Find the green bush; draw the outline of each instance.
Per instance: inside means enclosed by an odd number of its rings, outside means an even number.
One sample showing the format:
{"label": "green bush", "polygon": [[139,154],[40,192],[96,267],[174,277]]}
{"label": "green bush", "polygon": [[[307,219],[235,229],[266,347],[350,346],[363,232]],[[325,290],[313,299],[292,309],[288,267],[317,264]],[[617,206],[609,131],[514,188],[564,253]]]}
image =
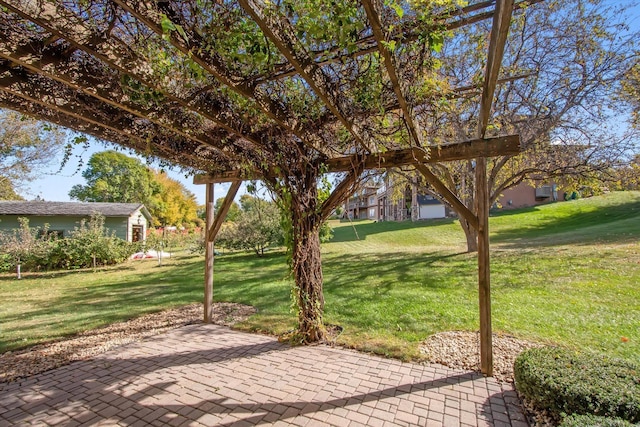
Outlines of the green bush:
{"label": "green bush", "polygon": [[620,418],[613,418],[590,415],[574,415],[567,416],[558,427],[635,427],[640,426],[640,424],[633,424]]}
{"label": "green bush", "polygon": [[578,353],[558,348],[543,347],[524,351],[517,358],[514,365],[514,376],[518,392],[539,409],[546,410],[558,420],[567,414],[592,414],[608,417],[618,417],[631,422],[640,422],[640,367],[630,362],[599,355]]}
{"label": "green bush", "polygon": [[12,258],[9,254],[0,253],[0,272],[8,272],[14,269],[14,262]]}
{"label": "green bush", "polygon": [[7,271],[15,269],[16,265],[20,263],[22,271],[29,271],[84,268],[95,266],[111,265],[123,262],[140,249],[140,244],[128,242],[118,238],[104,226],[104,217],[95,214],[87,221],[82,221],[79,227],[72,231],[70,237],[59,239],[47,233],[45,227],[44,232],[39,233],[40,229],[29,227],[28,220],[22,221],[20,229],[13,230],[13,232],[0,234],[0,271]]}

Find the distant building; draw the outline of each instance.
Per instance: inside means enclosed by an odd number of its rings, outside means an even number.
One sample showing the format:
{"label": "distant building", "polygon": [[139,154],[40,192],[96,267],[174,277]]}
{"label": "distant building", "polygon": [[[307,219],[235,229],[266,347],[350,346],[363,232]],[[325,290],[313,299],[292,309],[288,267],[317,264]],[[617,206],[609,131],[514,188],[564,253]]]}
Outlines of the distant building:
{"label": "distant building", "polygon": [[548,182],[542,181],[531,183],[523,182],[514,187],[503,191],[502,196],[498,198],[499,206],[504,209],[513,209],[538,205],[552,202],[565,200],[565,192],[558,189],[557,183],[553,181]]}
{"label": "distant building", "polygon": [[416,184],[406,186],[400,197],[394,196],[392,186],[387,184],[381,185],[365,185],[351,197],[345,204],[345,215],[352,219],[367,219],[379,221],[396,221],[444,218],[449,214],[449,209],[436,198],[430,195],[418,194]]}
{"label": "distant building", "polygon": [[83,219],[87,220],[94,214],[100,214],[105,217],[105,227],[114,232],[117,237],[130,242],[145,241],[146,232],[151,222],[151,215],[143,204],[135,203],[103,203],[81,202],[51,202],[39,201],[0,201],[0,231],[9,231],[20,227],[18,218],[28,218],[30,227],[43,227],[45,223],[49,225],[49,232],[55,233],[62,237],[68,237],[73,230],[78,227]]}

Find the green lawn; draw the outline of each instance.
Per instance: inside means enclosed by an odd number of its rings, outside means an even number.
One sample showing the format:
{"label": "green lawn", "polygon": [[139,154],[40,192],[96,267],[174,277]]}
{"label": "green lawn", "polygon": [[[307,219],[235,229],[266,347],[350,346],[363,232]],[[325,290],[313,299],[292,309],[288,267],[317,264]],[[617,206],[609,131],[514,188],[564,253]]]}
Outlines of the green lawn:
{"label": "green lawn", "polygon": [[[496,214],[491,217],[493,330],[522,338],[604,352],[640,362],[640,192],[627,192]],[[344,330],[338,341],[344,345],[406,359],[418,358],[418,343],[434,332],[457,329],[478,330],[476,256],[465,252],[464,236],[456,220],[442,220],[411,223],[334,222],[335,238],[323,247],[327,323],[340,324]],[[90,271],[31,274],[19,281],[8,275],[0,276],[0,352],[18,348],[160,309],[202,300],[203,257],[181,255],[159,266],[154,261],[136,262],[94,273]],[[244,329],[281,333],[295,327],[295,313],[291,310],[290,285],[283,252],[274,251],[260,259],[252,254],[226,254],[216,259],[214,294],[217,301],[232,301],[255,305],[259,312],[242,325]]]}

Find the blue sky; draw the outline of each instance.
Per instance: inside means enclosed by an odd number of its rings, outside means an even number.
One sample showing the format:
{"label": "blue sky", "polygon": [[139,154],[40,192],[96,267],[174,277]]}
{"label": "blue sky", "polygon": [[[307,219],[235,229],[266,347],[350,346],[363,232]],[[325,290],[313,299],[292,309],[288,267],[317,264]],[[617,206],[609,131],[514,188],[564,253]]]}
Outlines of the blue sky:
{"label": "blue sky", "polygon": [[[54,160],[49,168],[43,171],[39,171],[41,178],[25,184],[20,194],[28,200],[32,199],[38,196],[48,201],[70,201],[68,194],[74,184],[84,184],[84,180],[81,175],[81,170],[77,171],[78,159],[74,158],[60,171],[62,156]],[[614,5],[629,4],[633,5],[625,19],[632,31],[640,28],[640,6],[637,0],[609,0],[605,2]],[[204,186],[192,184],[192,177],[187,177],[178,171],[167,170],[168,175],[184,184],[186,188],[195,194],[199,204],[204,204],[205,191]],[[74,151],[74,155],[81,155],[85,165],[92,153],[107,149],[100,143],[92,141],[89,149],[85,151],[79,148]],[[230,184],[217,184],[214,189],[216,199],[225,196]],[[238,195],[244,192],[243,186]]]}
{"label": "blue sky", "polygon": [[[30,200],[38,196],[47,201],[70,201],[68,194],[72,187],[77,184],[86,184],[81,174],[85,167],[78,168],[80,155],[85,166],[92,153],[113,149],[95,141],[90,138],[90,145],[87,151],[78,146],[74,151],[74,155],[61,171],[60,166],[62,162],[62,154],[45,170],[41,172],[41,177],[27,184],[20,193],[25,199]],[[164,169],[170,177],[179,181],[196,196],[199,204],[205,204],[205,185],[193,185],[193,177],[185,177],[184,173],[174,170]],[[214,188],[215,198],[224,197],[229,188],[229,184],[217,184]],[[125,154],[132,155],[126,151],[119,150]],[[158,168],[158,165],[151,164],[151,167]]]}

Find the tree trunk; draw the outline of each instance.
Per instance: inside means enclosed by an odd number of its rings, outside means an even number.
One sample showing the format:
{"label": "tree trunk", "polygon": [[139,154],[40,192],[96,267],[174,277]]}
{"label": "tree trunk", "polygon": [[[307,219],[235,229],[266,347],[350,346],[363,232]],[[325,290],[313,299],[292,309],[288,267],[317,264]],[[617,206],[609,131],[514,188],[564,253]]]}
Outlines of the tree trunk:
{"label": "tree trunk", "polygon": [[300,224],[294,225],[293,270],[295,281],[299,323],[299,331],[304,342],[314,342],[323,340],[325,336],[325,329],[323,323],[324,300],[323,291],[323,279],[320,248],[319,230],[317,226],[310,227],[309,220],[303,216]]}
{"label": "tree trunk", "polygon": [[460,224],[465,234],[467,245],[467,253],[477,252],[478,248],[478,242],[477,238],[478,234],[476,229],[471,226],[464,218],[460,218]]}
{"label": "tree trunk", "polygon": [[325,339],[325,328],[323,324],[324,299],[323,292],[323,275],[322,271],[319,232],[322,221],[319,210],[315,175],[313,171],[307,171],[307,176],[300,181],[296,187],[296,194],[292,201],[290,209],[292,222],[292,271],[295,281],[295,295],[298,308],[299,332],[301,341],[307,343],[319,341]]}

